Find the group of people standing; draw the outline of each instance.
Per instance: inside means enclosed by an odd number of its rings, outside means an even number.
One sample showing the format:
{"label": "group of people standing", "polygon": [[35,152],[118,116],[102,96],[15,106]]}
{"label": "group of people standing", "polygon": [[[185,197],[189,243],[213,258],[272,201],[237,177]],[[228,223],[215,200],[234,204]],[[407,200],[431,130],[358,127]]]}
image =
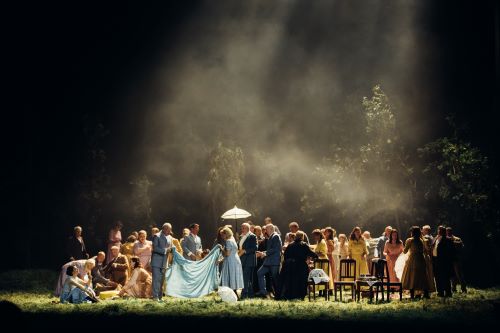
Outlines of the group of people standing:
{"label": "group of people standing", "polygon": [[[370,274],[373,259],[381,258],[387,260],[390,282],[399,282],[396,272],[396,263],[402,254],[407,254],[401,281],[404,290],[409,290],[412,298],[420,294],[429,298],[429,293],[437,290],[438,296],[450,297],[457,284],[466,292],[461,263],[462,240],[454,235],[451,228],[439,227],[437,235],[432,237],[429,226],[411,228],[410,236],[403,245],[398,230],[387,226],[381,237],[372,238],[369,232],[355,226],[348,238],[345,234],[339,234],[331,227],[313,230],[311,243],[307,234],[301,231],[297,222],[290,223],[288,232],[282,242],[282,233],[268,216],[261,227],[249,221],[242,224],[239,235],[229,224],[219,228],[211,249],[219,246],[221,255],[218,261],[220,276],[220,285],[232,288],[241,299],[255,297],[282,299],[303,299],[307,292],[308,275],[315,259],[326,259],[329,263],[328,273],[330,284],[339,279],[339,267],[342,259],[354,259],[356,263],[356,278]],[[151,228],[152,239],[148,239],[146,230],[134,232],[122,243],[121,222],[117,222],[109,232],[107,253],[100,251],[96,256],[89,258],[82,235],[82,227],[75,227],[73,236],[68,239],[67,247],[69,262],[62,267],[55,294],[60,297],[61,302],[77,303],[98,301],[100,293],[111,291],[118,297],[150,298],[161,302],[166,283],[165,272],[172,260],[173,248],[186,259],[193,261],[202,260],[209,250],[203,248],[199,234],[200,226],[195,223],[184,229],[181,240],[174,237],[171,223],[165,223],[161,229]]]}

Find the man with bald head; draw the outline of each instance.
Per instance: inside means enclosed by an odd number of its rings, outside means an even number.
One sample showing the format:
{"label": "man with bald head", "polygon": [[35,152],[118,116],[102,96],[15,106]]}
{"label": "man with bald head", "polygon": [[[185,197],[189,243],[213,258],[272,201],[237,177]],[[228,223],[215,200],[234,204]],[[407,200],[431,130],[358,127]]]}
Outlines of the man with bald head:
{"label": "man with bald head", "polygon": [[239,242],[239,253],[242,266],[243,272],[244,287],[241,293],[241,298],[253,297],[253,272],[256,266],[257,262],[256,258],[257,244],[257,240],[256,235],[251,232],[249,223],[243,223],[241,226],[241,234]]}
{"label": "man with bald head", "polygon": [[153,300],[157,301],[161,301],[163,294],[163,286],[164,276],[166,272],[167,260],[167,255],[171,250],[173,242],[171,232],[172,227],[170,223],[164,223],[162,227],[162,231],[153,236],[153,247],[151,261],[152,272],[153,296]]}
{"label": "man with bald head", "polygon": [[378,237],[378,243],[374,253],[374,257],[377,258],[384,258],[384,255],[383,255],[385,244],[389,239],[392,228],[391,226],[387,226],[384,231],[384,232],[379,239]]}
{"label": "man with bald head", "polygon": [[258,270],[259,291],[258,296],[270,298],[268,291],[266,289],[266,283],[265,274],[270,273],[275,291],[276,293],[276,286],[281,260],[281,241],[280,237],[275,230],[275,226],[272,224],[265,225],[266,231],[269,236],[267,242],[266,251],[261,252],[257,252],[257,255],[264,258],[263,266]]}

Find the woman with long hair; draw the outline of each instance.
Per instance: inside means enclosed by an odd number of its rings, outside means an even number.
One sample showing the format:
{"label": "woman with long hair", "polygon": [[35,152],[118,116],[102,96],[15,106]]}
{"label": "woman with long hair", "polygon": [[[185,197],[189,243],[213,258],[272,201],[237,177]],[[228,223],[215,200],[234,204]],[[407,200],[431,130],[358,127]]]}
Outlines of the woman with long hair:
{"label": "woman with long hair", "polygon": [[327,246],[323,234],[320,229],[314,229],[312,233],[313,238],[315,242],[314,249],[314,251],[317,255],[319,259],[328,259],[327,252]]}
{"label": "woman with long hair", "polygon": [[389,238],[384,247],[384,254],[386,257],[389,273],[389,278],[390,282],[400,282],[396,275],[395,268],[395,264],[399,256],[404,250],[403,242],[399,239],[399,233],[397,229],[392,229],[390,233]]}
{"label": "woman with long hair", "polygon": [[132,273],[131,277],[123,287],[118,295],[122,296],[127,295],[132,297],[141,298],[148,298],[152,296],[152,279],[150,274],[142,266],[141,260],[137,257],[133,256],[135,257],[131,257],[131,263]]}
{"label": "woman with long hair", "polygon": [[330,264],[330,272],[331,286],[333,289],[333,282],[336,278],[336,274],[337,260],[338,260],[334,254],[335,248],[338,241],[335,237],[336,233],[334,229],[330,227],[327,227],[324,234],[325,236],[327,247],[327,254]]}
{"label": "woman with long hair", "polygon": [[356,279],[358,279],[360,275],[369,273],[368,266],[367,267],[366,257],[368,253],[366,242],[362,236],[361,227],[355,227],[351,233],[349,240],[348,249],[348,257],[356,261]]}

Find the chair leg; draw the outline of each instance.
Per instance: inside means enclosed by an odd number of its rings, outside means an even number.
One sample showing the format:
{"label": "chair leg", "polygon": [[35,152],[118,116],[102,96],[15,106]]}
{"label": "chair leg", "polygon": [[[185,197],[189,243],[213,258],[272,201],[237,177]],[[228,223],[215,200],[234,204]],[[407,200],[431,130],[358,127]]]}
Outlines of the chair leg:
{"label": "chair leg", "polygon": [[308,299],[310,303],[311,300],[311,288],[309,284],[308,289]]}
{"label": "chair leg", "polygon": [[337,301],[337,285],[334,284],[334,300]]}

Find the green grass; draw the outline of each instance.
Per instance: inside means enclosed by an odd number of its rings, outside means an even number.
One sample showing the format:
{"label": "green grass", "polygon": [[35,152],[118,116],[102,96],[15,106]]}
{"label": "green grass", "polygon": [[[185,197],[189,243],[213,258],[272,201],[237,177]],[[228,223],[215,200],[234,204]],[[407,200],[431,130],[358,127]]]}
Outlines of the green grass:
{"label": "green grass", "polygon": [[343,303],[318,299],[314,302],[304,301],[295,301],[291,302],[254,299],[231,304],[222,302],[216,294],[197,299],[186,300],[167,297],[164,303],[156,303],[149,300],[130,299],[108,300],[95,304],[57,304],[58,299],[51,295],[56,277],[54,273],[46,271],[13,271],[0,274],[0,300],[12,302],[27,314],[111,316],[135,315],[195,318],[272,319],[283,319],[330,320],[350,322],[362,322],[385,321],[389,319],[405,321],[418,319],[435,322],[452,321],[456,324],[478,322],[485,324],[493,324],[498,322],[498,308],[500,297],[500,288],[482,289],[471,288],[468,294],[455,294],[452,299],[441,299],[434,296],[429,300],[412,301],[406,298],[402,301],[394,300],[388,303],[372,304],[362,300],[360,303],[348,302]]}

